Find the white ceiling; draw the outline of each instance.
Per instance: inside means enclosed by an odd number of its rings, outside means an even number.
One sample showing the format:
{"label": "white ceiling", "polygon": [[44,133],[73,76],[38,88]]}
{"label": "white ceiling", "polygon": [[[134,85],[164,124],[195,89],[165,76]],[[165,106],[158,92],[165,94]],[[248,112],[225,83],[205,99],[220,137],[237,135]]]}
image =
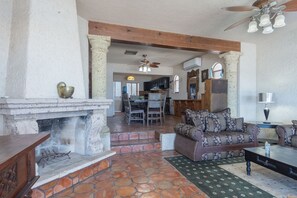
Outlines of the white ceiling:
{"label": "white ceiling", "polygon": [[[192,51],[180,50],[161,48],[148,46],[138,45],[131,45],[125,44],[113,43],[110,47],[108,52],[107,57],[108,62],[113,63],[125,64],[130,65],[140,65],[140,61],[143,59],[142,55],[145,54],[147,55],[147,59],[151,62],[157,62],[161,63],[160,66],[164,66],[171,67],[181,64],[186,61],[205,54],[206,53]],[[137,55],[126,55],[123,53],[127,50],[137,51]]]}
{"label": "white ceiling", "polygon": [[[253,34],[246,33],[248,23],[243,24],[231,30],[224,32],[224,29],[237,21],[253,14],[253,12],[229,12],[222,9],[223,7],[245,5],[252,5],[255,0],[162,0],[156,1],[148,0],[77,0],[78,15],[88,20],[96,21],[142,28],[177,33],[206,37],[255,43],[265,37],[269,37],[271,35],[264,35],[259,31]],[[177,52],[173,50],[155,48],[146,46],[142,46],[118,44],[112,44],[109,50],[108,57],[108,61],[112,61],[116,63],[138,64],[143,53],[148,54],[149,61],[156,61],[168,66],[173,66],[196,56],[201,55],[194,52],[181,51]],[[271,34],[282,34],[283,31],[290,31],[290,23],[296,23],[297,12],[285,13],[287,26],[276,30]],[[140,51],[136,56],[127,56],[123,55],[123,51],[127,49]]]}

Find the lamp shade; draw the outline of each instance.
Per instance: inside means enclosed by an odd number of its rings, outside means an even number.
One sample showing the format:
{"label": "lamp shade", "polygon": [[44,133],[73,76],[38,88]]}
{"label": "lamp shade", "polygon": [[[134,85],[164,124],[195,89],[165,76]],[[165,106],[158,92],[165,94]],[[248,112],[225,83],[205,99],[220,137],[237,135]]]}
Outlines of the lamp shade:
{"label": "lamp shade", "polygon": [[282,14],[278,14],[275,19],[275,21],[273,27],[276,28],[284,27],[286,25],[285,22],[285,16]]}
{"label": "lamp shade", "polygon": [[259,101],[258,99],[259,103],[267,103],[265,104],[270,103],[274,103],[273,100],[273,93],[259,93]]}
{"label": "lamp shade", "polygon": [[259,26],[262,27],[270,25],[271,23],[269,14],[264,14],[260,17],[260,21]]}
{"label": "lamp shade", "polygon": [[249,26],[247,32],[249,33],[253,33],[257,31],[258,31],[257,24],[257,23],[254,18],[249,24]]}
{"label": "lamp shade", "polygon": [[274,31],[272,27],[272,25],[270,25],[265,27],[264,26],[262,33],[265,34],[269,34],[273,32]]}

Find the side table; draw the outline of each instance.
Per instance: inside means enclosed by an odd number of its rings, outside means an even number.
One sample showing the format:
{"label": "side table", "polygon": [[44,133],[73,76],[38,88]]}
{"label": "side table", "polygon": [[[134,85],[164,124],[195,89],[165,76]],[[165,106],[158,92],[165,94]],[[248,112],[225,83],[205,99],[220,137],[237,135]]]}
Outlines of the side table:
{"label": "side table", "polygon": [[[272,129],[276,130],[275,129],[278,125],[282,125],[284,123],[280,122],[266,122],[254,121],[250,121],[252,122],[247,122],[249,123],[256,124],[259,128],[264,129]],[[265,138],[258,138],[258,142],[261,143],[261,144],[266,142],[266,141],[270,143],[271,144],[278,144],[278,140],[277,139],[273,139],[264,137]]]}

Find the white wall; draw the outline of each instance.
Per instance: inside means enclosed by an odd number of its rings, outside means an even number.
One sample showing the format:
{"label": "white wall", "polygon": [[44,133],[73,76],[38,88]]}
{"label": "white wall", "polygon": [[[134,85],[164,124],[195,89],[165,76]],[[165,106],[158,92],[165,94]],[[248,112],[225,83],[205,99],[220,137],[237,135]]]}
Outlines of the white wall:
{"label": "white wall", "polygon": [[78,17],[78,28],[80,40],[81,53],[82,63],[83,72],[84,84],[86,98],[89,98],[89,52],[88,35],[88,21],[79,16]]}
{"label": "white wall", "polygon": [[28,61],[27,54],[29,27],[29,19],[30,5],[30,1],[28,0],[21,1],[13,0],[13,7],[12,12],[10,42],[9,48],[9,52],[7,66],[6,89],[6,95],[12,98],[20,98],[24,97],[26,88],[26,84],[27,64]]}
{"label": "white wall", "polygon": [[12,21],[11,40],[6,87],[7,91],[7,95],[13,98],[58,98],[56,85],[63,80],[67,85],[71,85],[75,87],[74,98],[85,98],[82,64],[78,30],[78,26],[75,0],[67,0],[63,1],[57,0],[24,0],[22,1],[14,0],[14,4]]}
{"label": "white wall", "polygon": [[[297,71],[297,23],[295,22],[289,24],[281,29],[277,30],[269,35],[263,35],[263,39],[257,43],[257,93],[262,92],[273,92],[275,95],[275,103],[270,105],[270,112],[269,119],[270,121],[290,123],[292,119],[297,119],[297,79],[296,75]],[[262,104],[257,104],[257,120],[265,120],[263,111],[264,105]],[[285,18],[292,17],[297,16],[287,14]]]}
{"label": "white wall", "polygon": [[239,117],[243,117],[245,121],[256,121],[256,95],[257,97],[256,90],[256,46],[255,44],[245,43],[241,43],[241,50],[242,54],[240,58],[240,61],[238,69],[238,73],[239,77],[238,82],[238,113]]}
{"label": "white wall", "polygon": [[8,0],[4,0],[6,1],[0,1],[0,25],[1,29],[0,34],[0,44],[1,42],[0,49],[0,74],[1,72],[0,79],[0,97],[5,95],[6,75],[6,70],[7,65],[10,40],[11,19],[12,11],[12,1]]}
{"label": "white wall", "polygon": [[[6,84],[6,72],[7,68],[8,56],[10,40],[11,19],[12,11],[12,1],[10,0],[2,0],[4,1],[0,1],[0,30],[1,28],[0,35],[0,85],[0,97],[5,96],[6,94],[5,88]],[[3,129],[3,116],[0,116],[0,131],[4,130]]]}
{"label": "white wall", "polygon": [[[178,65],[174,67],[173,68],[173,74],[169,81],[173,82],[170,84],[169,95],[172,99],[172,101],[175,100],[180,100],[187,99],[187,73],[188,71],[183,70],[183,66],[182,65]],[[174,93],[173,80],[175,79],[173,79],[175,75],[178,75],[180,80],[180,86],[179,93]],[[173,108],[173,104],[171,104],[172,109]],[[172,112],[173,114],[173,109]]]}

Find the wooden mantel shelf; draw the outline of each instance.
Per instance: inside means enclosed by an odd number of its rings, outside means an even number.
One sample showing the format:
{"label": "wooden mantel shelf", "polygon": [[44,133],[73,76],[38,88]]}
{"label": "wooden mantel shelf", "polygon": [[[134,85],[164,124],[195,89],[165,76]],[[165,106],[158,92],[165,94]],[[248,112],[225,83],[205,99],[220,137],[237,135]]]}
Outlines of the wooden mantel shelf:
{"label": "wooden mantel shelf", "polygon": [[4,136],[0,136],[0,182],[1,180],[0,193],[1,197],[7,198],[18,197],[30,197],[31,187],[36,182],[39,177],[35,175],[35,147],[47,139],[51,135],[48,133],[40,133],[38,134],[10,135]]}

